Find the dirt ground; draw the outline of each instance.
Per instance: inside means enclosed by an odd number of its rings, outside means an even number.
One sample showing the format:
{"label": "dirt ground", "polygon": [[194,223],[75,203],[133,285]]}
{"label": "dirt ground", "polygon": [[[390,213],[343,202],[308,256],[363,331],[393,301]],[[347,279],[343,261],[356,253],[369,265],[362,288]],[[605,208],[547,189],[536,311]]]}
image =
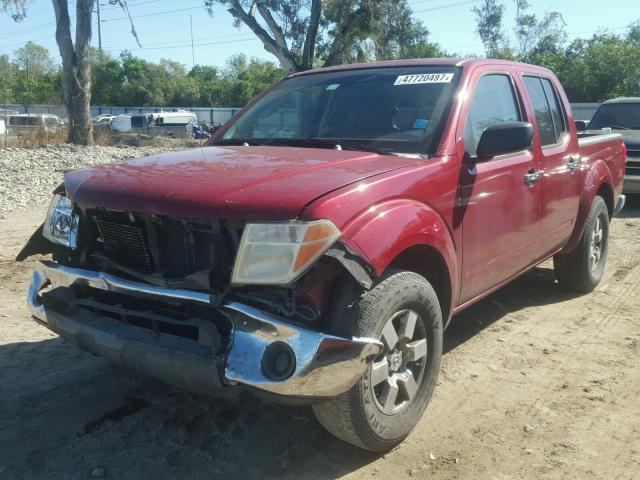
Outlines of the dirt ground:
{"label": "dirt ground", "polygon": [[30,319],[23,302],[33,261],[17,265],[12,259],[42,217],[42,210],[9,214],[0,220],[0,479],[96,478],[139,479],[186,478],[360,478],[527,479],[640,479],[640,202],[636,202],[613,222],[607,273],[599,288],[590,295],[578,296],[564,292],[553,282],[553,271],[547,263],[454,318],[445,336],[446,350],[439,385],[426,414],[412,435],[398,449],[381,456],[358,450],[326,434],[307,409],[285,410],[248,397],[234,403],[195,396],[121,369],[61,341]]}

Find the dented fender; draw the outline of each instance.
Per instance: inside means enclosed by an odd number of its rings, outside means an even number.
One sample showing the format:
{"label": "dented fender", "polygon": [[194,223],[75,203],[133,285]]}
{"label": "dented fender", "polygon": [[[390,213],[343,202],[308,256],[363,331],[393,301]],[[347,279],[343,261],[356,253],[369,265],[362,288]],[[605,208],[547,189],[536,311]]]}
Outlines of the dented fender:
{"label": "dented fender", "polygon": [[452,284],[451,291],[458,293],[458,270],[455,244],[446,222],[436,211],[426,204],[414,200],[404,199],[396,199],[381,203],[371,207],[347,224],[343,229],[342,241],[351,245],[362,254],[378,276],[386,270],[396,257],[413,246],[428,246],[436,249],[445,261]]}

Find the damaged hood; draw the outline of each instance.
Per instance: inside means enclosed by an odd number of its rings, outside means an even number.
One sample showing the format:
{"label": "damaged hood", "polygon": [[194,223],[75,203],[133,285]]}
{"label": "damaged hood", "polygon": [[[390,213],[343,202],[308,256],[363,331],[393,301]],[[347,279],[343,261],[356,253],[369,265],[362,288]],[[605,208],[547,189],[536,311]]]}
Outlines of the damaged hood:
{"label": "damaged hood", "polygon": [[415,159],[361,152],[310,148],[225,146],[221,147],[206,147],[145,157],[138,159],[68,172],[65,176],[65,187],[70,198],[79,203],[135,212],[197,218],[221,218],[277,220],[293,219],[311,202],[322,195],[346,185],[408,165],[415,164]]}

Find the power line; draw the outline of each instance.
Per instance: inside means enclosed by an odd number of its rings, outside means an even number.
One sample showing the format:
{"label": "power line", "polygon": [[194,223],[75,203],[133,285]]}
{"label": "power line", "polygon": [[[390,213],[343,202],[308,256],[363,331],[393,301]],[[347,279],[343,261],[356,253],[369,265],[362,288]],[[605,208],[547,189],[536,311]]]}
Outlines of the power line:
{"label": "power line", "polygon": [[[208,37],[202,37],[193,39],[196,42],[206,40],[214,40],[233,37],[246,37],[248,33],[235,33],[237,34],[219,35]],[[157,42],[146,44],[143,48],[156,46],[169,45],[182,44],[190,41],[190,39],[183,39],[185,40],[180,40],[168,42]],[[111,50],[121,48],[126,49],[133,46],[131,45],[127,45],[123,46],[113,46],[109,48],[113,49]],[[193,45],[197,46],[198,44]]]}
{"label": "power line", "polygon": [[[127,6],[130,7],[135,7],[152,3],[156,3],[162,1],[166,1],[164,0],[147,0],[149,1],[137,2],[135,3],[127,2]],[[120,6],[113,6],[111,7],[103,8],[102,11],[106,11],[118,9],[116,10],[122,10]]]}
{"label": "power line", "polygon": [[426,8],[427,9],[414,10],[413,13],[420,13],[430,11],[440,10],[459,6],[468,4],[477,3],[481,0],[465,0],[467,1],[463,1],[455,3],[438,6],[434,7]]}
{"label": "power line", "polygon": [[[179,12],[196,10],[197,9],[203,9],[203,6],[196,6],[198,7],[193,7],[180,9],[170,10],[139,15],[131,15],[131,19],[155,16]],[[123,16],[125,17],[120,17],[102,20],[102,22],[108,22],[125,20],[129,20],[129,16]]]}
{"label": "power line", "polygon": [[[133,46],[129,48],[117,47],[119,48],[104,48],[104,50],[111,51],[126,50],[130,50],[132,51],[137,50],[155,50],[172,49],[187,48],[191,48],[191,44],[189,43],[184,45],[159,47],[145,47],[141,48]],[[229,41],[211,42],[197,44],[194,44],[194,47],[226,44],[243,42],[259,40],[257,37],[253,36],[251,38],[232,40]]]}
{"label": "power line", "polygon": [[24,41],[16,43],[3,45],[0,45],[0,48],[7,48],[15,46],[22,46],[29,42],[36,42],[42,40],[48,39],[55,38],[55,35],[51,36],[43,37],[26,41]]}
{"label": "power line", "polygon": [[14,31],[10,33],[0,35],[0,39],[10,38],[14,36],[19,35],[30,33],[47,28],[51,27],[56,25],[55,21],[50,23],[44,24],[37,26],[32,27],[22,30]]}

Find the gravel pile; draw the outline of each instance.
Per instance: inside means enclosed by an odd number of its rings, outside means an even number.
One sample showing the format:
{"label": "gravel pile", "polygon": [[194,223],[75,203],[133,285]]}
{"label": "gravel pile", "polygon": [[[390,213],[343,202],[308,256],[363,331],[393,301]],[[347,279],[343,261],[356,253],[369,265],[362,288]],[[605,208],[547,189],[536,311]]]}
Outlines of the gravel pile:
{"label": "gravel pile", "polygon": [[27,207],[31,208],[46,207],[50,200],[52,190],[62,182],[64,170],[79,168],[174,150],[184,149],[186,144],[179,142],[168,142],[166,140],[158,144],[135,147],[129,146],[102,146],[86,147],[66,144],[50,145],[34,149],[12,148],[0,149],[0,214],[15,210],[21,210]]}

